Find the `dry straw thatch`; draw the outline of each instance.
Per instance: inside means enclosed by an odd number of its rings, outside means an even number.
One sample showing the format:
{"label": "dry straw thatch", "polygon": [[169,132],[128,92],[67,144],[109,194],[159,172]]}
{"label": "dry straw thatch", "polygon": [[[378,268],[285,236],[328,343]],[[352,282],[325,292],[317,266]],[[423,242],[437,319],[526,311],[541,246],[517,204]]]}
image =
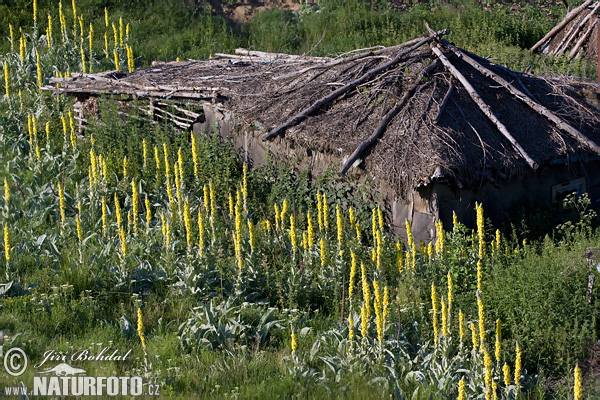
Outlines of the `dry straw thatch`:
{"label": "dry straw thatch", "polygon": [[[568,77],[544,77],[514,72],[454,46],[443,38],[444,32],[431,32],[427,35],[393,47],[362,49],[333,58],[284,55],[238,50],[235,55],[220,54],[209,60],[158,63],[130,74],[116,73],[77,76],[67,79],[53,78],[48,89],[75,95],[126,94],[135,99],[151,98],[154,106],[170,101],[185,113],[185,105],[193,101],[219,107],[233,115],[235,121],[249,127],[263,126],[262,141],[284,140],[293,146],[340,156],[338,168],[341,173],[363,169],[375,178],[388,182],[397,194],[403,195],[416,186],[441,178],[459,186],[480,184],[483,179],[495,180],[537,169],[542,164],[600,158],[600,111],[596,100],[585,96],[591,85]],[[183,127],[193,121],[194,114],[189,112],[170,118]]]}

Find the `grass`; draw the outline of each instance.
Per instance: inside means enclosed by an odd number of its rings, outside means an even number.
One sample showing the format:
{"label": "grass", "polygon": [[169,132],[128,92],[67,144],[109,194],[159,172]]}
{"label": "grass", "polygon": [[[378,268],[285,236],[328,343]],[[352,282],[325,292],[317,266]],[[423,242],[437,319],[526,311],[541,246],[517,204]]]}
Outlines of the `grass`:
{"label": "grass", "polygon": [[[306,397],[367,398],[372,397],[457,398],[461,379],[470,398],[491,393],[486,373],[492,373],[504,398],[536,398],[573,393],[573,366],[586,360],[597,338],[598,288],[587,294],[588,271],[581,255],[587,247],[600,248],[600,233],[586,197],[569,199],[565,222],[543,239],[524,243],[525,231],[498,233],[481,218],[476,231],[459,223],[440,232],[437,242],[418,244],[396,237],[378,217],[377,199],[328,173],[313,182],[306,172],[272,164],[246,172],[230,144],[199,134],[193,149],[187,133],[122,118],[108,101],[101,101],[102,121],[91,121],[85,136],[78,136],[71,122],[72,102],[38,91],[36,49],[43,76],[82,70],[79,33],[57,37],[51,48],[37,32],[25,29],[26,56],[4,47],[0,61],[8,65],[9,94],[0,98],[1,181],[6,194],[1,199],[3,238],[1,275],[12,287],[0,295],[0,328],[6,336],[5,347],[22,347],[34,365],[42,360],[47,350],[99,352],[104,345],[132,355],[123,362],[74,362],[90,376],[143,375],[146,384],[159,384],[164,397],[186,397],[198,393],[207,398]],[[183,7],[160,11],[152,34],[133,21],[129,43],[144,57],[206,54],[239,43],[274,51],[308,51],[325,34],[314,54],[327,54],[378,43],[391,44],[414,35],[426,18],[436,27],[449,20],[457,44],[472,36],[472,47],[507,49],[518,55],[549,22],[530,9],[517,17],[499,5],[492,13],[469,5],[438,6],[433,10],[417,5],[407,14],[386,8],[375,11],[362,2],[328,3],[293,14],[271,11],[260,14],[243,32],[235,32],[202,13],[195,14]],[[198,49],[157,45],[169,34],[169,22],[209,18],[214,24]],[[469,328],[461,339],[458,312],[477,325],[481,318],[475,290],[482,292],[486,337],[484,349],[491,355],[492,367],[485,365],[486,354],[472,346]],[[521,380],[504,385],[501,368],[505,361],[515,371],[517,342],[523,352]],[[99,43],[90,62],[95,71],[114,67],[114,60],[105,58]],[[448,277],[453,281],[450,327],[444,335],[441,310],[449,300]],[[79,11],[103,24],[103,9],[95,3],[81,3]],[[111,3],[110,18],[138,8],[140,4]],[[9,385],[32,381],[35,369],[29,368],[23,377],[6,377]],[[4,17],[20,22],[29,12],[23,4]],[[584,375],[584,391],[593,398],[596,385],[593,375]],[[500,358],[495,359],[496,318],[501,320]],[[122,70],[126,68],[125,46],[117,45]],[[308,243],[310,212],[315,243]],[[154,2],[145,12],[159,9],[167,3]],[[138,310],[142,313],[143,328],[137,332]],[[179,33],[185,35],[192,22],[187,21]],[[431,286],[435,284],[438,298],[432,301]],[[230,42],[211,41],[223,34]],[[334,27],[349,35],[333,35]],[[147,220],[146,196],[152,216]],[[154,147],[161,166],[155,165]]]}

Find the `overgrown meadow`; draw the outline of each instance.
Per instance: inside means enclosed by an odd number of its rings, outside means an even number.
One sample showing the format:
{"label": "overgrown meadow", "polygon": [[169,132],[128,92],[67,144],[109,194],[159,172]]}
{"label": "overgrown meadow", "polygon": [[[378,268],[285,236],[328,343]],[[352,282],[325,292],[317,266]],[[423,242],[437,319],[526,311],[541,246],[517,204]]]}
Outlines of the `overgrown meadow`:
{"label": "overgrown meadow", "polygon": [[[161,397],[316,398],[506,398],[594,398],[598,392],[590,356],[597,339],[598,288],[588,289],[589,275],[599,275],[585,257],[587,247],[600,247],[595,214],[587,197],[569,197],[563,206],[550,209],[559,223],[548,235],[529,237],[526,224],[498,231],[485,221],[485,204],[473,209],[478,225],[469,228],[456,219],[450,227],[438,223],[435,241],[416,244],[407,222],[406,240],[388,230],[384,211],[369,191],[326,173],[314,182],[306,172],[273,163],[259,168],[243,164],[230,145],[209,132],[195,135],[122,115],[114,101],[100,99],[98,115],[81,132],[70,99],[41,90],[47,78],[118,69],[130,71],[141,65],[134,44],[136,34],[125,18],[106,12],[91,24],[74,2],[52,9],[49,18],[38,13],[34,3],[32,27],[9,26],[7,51],[0,56],[3,74],[0,123],[3,239],[0,296],[0,328],[5,334],[5,347],[23,347],[34,365],[49,348],[66,352],[87,349],[92,353],[106,347],[133,352],[125,362],[81,363],[89,375],[141,375],[147,383],[161,384]],[[2,384],[13,385],[32,380],[33,368],[18,378],[2,374]]]}

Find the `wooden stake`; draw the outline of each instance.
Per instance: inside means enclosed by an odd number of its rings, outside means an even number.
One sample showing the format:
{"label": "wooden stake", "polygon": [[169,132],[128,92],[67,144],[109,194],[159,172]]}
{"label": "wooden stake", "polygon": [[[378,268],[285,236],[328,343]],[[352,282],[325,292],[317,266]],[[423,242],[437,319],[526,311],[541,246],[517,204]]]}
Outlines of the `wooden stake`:
{"label": "wooden stake", "polygon": [[510,133],[506,127],[496,116],[485,102],[479,95],[470,83],[446,57],[437,45],[432,45],[432,51],[437,55],[440,60],[449,71],[463,86],[480,109],[490,120],[507,140],[511,143],[513,147],[522,157],[533,170],[537,169],[539,165],[536,161],[534,161]]}

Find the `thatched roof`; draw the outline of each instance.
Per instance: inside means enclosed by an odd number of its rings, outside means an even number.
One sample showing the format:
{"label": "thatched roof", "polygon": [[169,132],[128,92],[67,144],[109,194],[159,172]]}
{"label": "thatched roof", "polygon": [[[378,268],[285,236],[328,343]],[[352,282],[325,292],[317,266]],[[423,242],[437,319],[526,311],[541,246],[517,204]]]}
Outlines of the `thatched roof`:
{"label": "thatched roof", "polygon": [[338,168],[345,172],[358,164],[374,177],[386,181],[400,194],[434,179],[448,179],[461,185],[478,184],[484,179],[497,179],[534,170],[541,164],[600,158],[600,110],[596,101],[584,97],[589,85],[566,77],[543,77],[514,72],[457,48],[442,38],[442,32],[431,34],[394,47],[361,50],[333,58],[321,58],[281,55],[239,50],[237,55],[221,55],[209,60],[162,63],[127,74],[82,75],[68,79],[52,78],[50,83],[61,83],[58,89],[52,86],[46,88],[70,94],[128,94],[137,98],[193,100],[221,105],[239,123],[264,127],[263,140],[286,140],[292,145],[340,156]]}
{"label": "thatched roof", "polygon": [[539,41],[530,49],[533,51],[539,51],[544,54],[558,56],[563,55],[567,55],[572,59],[583,53],[585,57],[592,61],[596,60],[598,56],[598,28],[600,16],[600,1],[586,0],[583,4],[567,13],[563,20],[552,29]]}

